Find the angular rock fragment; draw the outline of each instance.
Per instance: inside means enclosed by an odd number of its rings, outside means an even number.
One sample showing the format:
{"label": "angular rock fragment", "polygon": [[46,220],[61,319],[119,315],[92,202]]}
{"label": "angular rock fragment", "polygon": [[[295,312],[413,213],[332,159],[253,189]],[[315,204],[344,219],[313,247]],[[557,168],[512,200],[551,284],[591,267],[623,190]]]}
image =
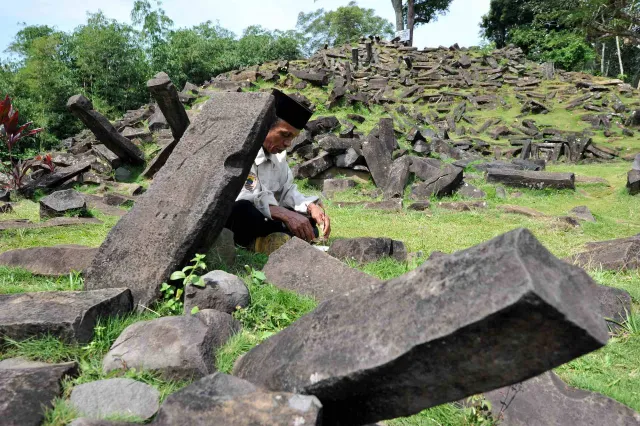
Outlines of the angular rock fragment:
{"label": "angular rock fragment", "polygon": [[333,159],[329,153],[322,153],[321,155],[305,162],[301,164],[295,166],[292,171],[295,178],[300,179],[311,178],[315,177],[324,171],[332,167],[333,165]]}
{"label": "angular rock fragment", "polygon": [[[115,287],[124,283],[133,291],[135,303],[148,306],[160,296],[159,287],[173,271],[180,269],[203,243],[203,238],[214,238],[223,228],[234,200],[245,182],[250,168],[275,117],[273,96],[265,93],[217,93],[211,95],[211,101],[207,103],[182,138],[146,193],[110,232],[85,276],[85,284],[88,289]],[[140,249],[140,241],[145,241],[144,249]],[[169,202],[166,194],[172,194]]]}
{"label": "angular rock fragment", "polygon": [[66,276],[73,272],[81,272],[89,266],[94,257],[97,252],[96,248],[87,247],[75,245],[59,245],[61,246],[43,247],[37,247],[22,249],[9,250],[0,254],[0,265],[4,266],[21,268],[27,270],[33,274],[48,276]]}
{"label": "angular rock fragment", "polygon": [[640,424],[640,414],[628,407],[612,399],[598,393],[586,391],[568,386],[554,372],[548,372],[524,382],[485,393],[485,398],[492,403],[492,411],[502,413],[501,424],[512,426],[545,425],[552,426],[577,425],[607,425],[636,426]]}
{"label": "angular rock fragment", "polygon": [[315,86],[325,86],[329,84],[329,75],[324,73],[320,73],[310,72],[295,70],[289,70],[290,73],[301,80],[306,81]]}
{"label": "angular rock fragment", "polygon": [[160,392],[153,387],[147,384],[126,378],[112,378],[78,385],[73,388],[70,398],[70,403],[80,415],[95,419],[100,419],[108,417],[135,417],[146,421],[156,414],[159,408]]}
{"label": "angular rock fragment", "polygon": [[428,199],[433,195],[439,197],[452,194],[462,184],[463,178],[463,169],[444,163],[440,160],[429,158],[413,158],[410,171],[416,175],[422,182],[412,186],[411,191],[411,199]]}
{"label": "angular rock fragment", "polygon": [[600,285],[598,288],[598,297],[600,304],[600,308],[601,314],[606,321],[610,329],[615,330],[619,328],[619,324],[623,324],[627,319],[628,315],[632,314],[632,299],[629,293],[621,289]]}
{"label": "angular rock fragment", "polygon": [[4,295],[0,295],[0,306],[4,306],[0,313],[0,334],[15,340],[24,340],[31,337],[49,335],[56,337],[68,342],[86,343],[92,339],[96,323],[99,317],[122,315],[130,312],[133,308],[131,292],[127,289],[107,289],[103,290],[79,292],[44,292]]}
{"label": "angular rock fragment", "polygon": [[487,209],[487,203],[483,201],[476,201],[474,202],[442,202],[438,203],[438,207],[442,209],[461,212],[472,211],[478,209]]}
{"label": "angular rock fragment", "polygon": [[340,123],[338,119],[334,116],[327,116],[325,117],[320,117],[314,120],[309,121],[306,126],[306,130],[310,133],[311,137],[320,134],[328,133],[333,131],[340,127]]}
{"label": "angular rock fragment", "polygon": [[367,166],[371,172],[374,181],[377,187],[381,188],[385,188],[387,184],[392,165],[392,158],[391,153],[379,139],[370,135],[362,144],[362,152],[367,164]]}
{"label": "angular rock fragment", "polygon": [[596,284],[584,271],[556,259],[527,230],[515,230],[476,247],[448,256],[428,261],[418,269],[389,282],[359,288],[325,301],[317,309],[253,349],[239,360],[234,370],[235,375],[267,389],[314,394],[323,403],[323,424],[361,425],[416,413],[426,408],[525,380],[603,346],[607,341],[607,330],[599,314],[595,292]]}
{"label": "angular rock fragment", "polygon": [[231,336],[239,331],[241,327],[240,323],[227,313],[211,310],[203,310],[194,315],[190,315],[158,318],[153,320],[138,322],[126,328],[114,343],[102,362],[104,372],[108,373],[115,370],[132,369],[159,372],[165,379],[178,380],[190,380],[208,375],[215,371],[215,353]]}
{"label": "angular rock fragment", "polygon": [[[293,238],[278,250],[271,255],[263,270],[268,282],[282,289],[295,292],[299,294],[316,298],[319,302],[346,292],[380,282],[378,279],[350,267],[297,238]],[[336,277],[340,277],[339,281]]]}
{"label": "angular rock fragment", "polygon": [[607,241],[591,243],[587,245],[588,251],[578,254],[570,258],[570,260],[582,267],[596,269],[601,268],[605,270],[631,270],[640,268],[640,234],[632,237]]}
{"label": "angular rock fragment", "polygon": [[86,202],[83,196],[78,192],[72,189],[67,190],[57,191],[39,200],[40,212],[40,217],[44,219],[64,216],[70,213],[76,213],[82,215],[87,214]]}
{"label": "angular rock fragment", "polygon": [[68,99],[67,108],[89,128],[93,132],[97,139],[124,161],[134,164],[144,164],[144,153],[134,144],[126,138],[118,133],[109,120],[93,109],[93,105],[88,99],[81,95],[76,95]]}
{"label": "angular rock fragment", "polygon": [[163,404],[153,424],[157,426],[199,425],[251,426],[258,425],[283,426],[313,426],[321,424],[321,404],[316,397],[279,392],[270,392],[263,390],[244,380],[221,373],[216,373],[203,378],[187,387],[169,396]]}
{"label": "angular rock fragment", "polygon": [[114,169],[119,168],[122,164],[122,160],[114,153],[110,150],[103,144],[97,144],[92,146],[93,152],[100,158],[107,163]]}
{"label": "angular rock fragment", "polygon": [[467,183],[464,183],[458,191],[458,195],[459,194],[464,197],[471,198],[481,199],[486,197],[486,193],[479,189],[474,186]]}
{"label": "angular rock fragment", "polygon": [[0,415],[2,425],[9,426],[38,426],[42,424],[45,418],[45,411],[53,406],[54,399],[62,395],[62,379],[75,377],[78,373],[76,362],[57,364],[31,363],[16,363],[19,365],[10,365],[3,361],[0,365]]}
{"label": "angular rock fragment", "polygon": [[378,125],[379,129],[379,137],[380,141],[384,144],[389,152],[393,152],[395,150],[399,147],[397,140],[395,136],[394,126],[394,122],[392,118],[381,118]]}
{"label": "angular rock fragment", "polygon": [[202,252],[205,252],[205,262],[210,270],[221,264],[221,263],[228,267],[232,267],[236,263],[237,253],[234,238],[234,233],[230,230],[224,227],[218,236],[214,238],[212,243],[206,243]]}
{"label": "angular rock fragment", "polygon": [[371,238],[366,237],[362,238],[344,239],[334,241],[327,254],[344,261],[355,261],[362,264],[377,261],[386,257],[390,257],[401,262],[407,260],[407,252],[404,243],[387,238]]}
{"label": "angular rock fragment", "polygon": [[630,194],[631,195],[635,195],[640,194],[640,170],[631,170],[628,174],[627,188]]}
{"label": "angular rock fragment", "polygon": [[504,169],[505,170],[493,169],[487,170],[487,181],[491,183],[499,183],[513,187],[525,187],[533,189],[542,189],[546,188],[561,189],[575,189],[575,175],[572,173],[540,172]]}
{"label": "angular rock fragment", "polygon": [[336,167],[343,168],[350,168],[356,165],[364,163],[364,158],[361,153],[360,153],[353,148],[349,148],[344,154],[339,155],[335,157],[335,163]]}
{"label": "angular rock fragment", "polygon": [[91,168],[91,162],[80,162],[76,164],[68,167],[61,168],[57,168],[54,173],[46,175],[37,179],[30,181],[18,190],[30,198],[37,190],[48,191],[59,186],[63,183],[90,170]]}
{"label": "angular rock fragment", "polygon": [[181,138],[190,124],[190,121],[183,105],[179,98],[177,88],[175,87],[166,73],[160,72],[152,79],[147,82],[147,87],[156,101],[163,115],[171,128],[173,136],[177,141]]}
{"label": "angular rock fragment", "polygon": [[546,217],[547,215],[534,209],[522,206],[505,205],[501,205],[497,207],[503,211],[507,213],[516,214],[534,218]]}
{"label": "angular rock fragment", "polygon": [[350,179],[328,179],[323,181],[322,191],[324,196],[331,199],[336,192],[342,192],[352,188],[355,188],[357,184],[354,180]]}
{"label": "angular rock fragment", "polygon": [[333,135],[329,135],[324,137],[320,140],[318,144],[321,149],[327,152],[332,155],[337,155],[345,153],[350,149],[359,150],[361,144],[358,140],[339,138]]}
{"label": "angular rock fragment", "polygon": [[244,282],[239,278],[226,272],[217,270],[208,273],[202,276],[206,287],[202,288],[192,285],[188,285],[185,290],[184,309],[188,314],[195,306],[201,310],[211,309],[230,314],[234,313],[239,308],[246,308],[250,302],[250,296],[249,291]]}
{"label": "angular rock fragment", "polygon": [[162,112],[159,108],[148,120],[148,126],[149,130],[153,132],[157,132],[163,129],[168,129],[170,128],[169,124],[167,120]]}
{"label": "angular rock fragment", "polygon": [[384,189],[384,198],[388,200],[394,198],[403,198],[405,189],[410,175],[411,158],[406,156],[397,159],[393,162],[390,168],[386,186]]}
{"label": "angular rock fragment", "polygon": [[570,215],[571,215],[576,218],[583,221],[595,223],[596,221],[588,207],[584,206],[579,206],[574,208],[570,211]]}

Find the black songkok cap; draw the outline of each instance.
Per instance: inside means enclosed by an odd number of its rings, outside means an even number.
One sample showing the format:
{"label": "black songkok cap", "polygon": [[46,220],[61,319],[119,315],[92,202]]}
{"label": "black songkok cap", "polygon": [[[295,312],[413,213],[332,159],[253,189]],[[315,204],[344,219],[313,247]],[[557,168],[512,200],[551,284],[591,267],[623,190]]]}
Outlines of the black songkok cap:
{"label": "black songkok cap", "polygon": [[300,131],[304,128],[311,117],[313,112],[282,92],[276,89],[274,89],[272,93],[275,98],[276,104],[276,113],[277,117],[285,121]]}

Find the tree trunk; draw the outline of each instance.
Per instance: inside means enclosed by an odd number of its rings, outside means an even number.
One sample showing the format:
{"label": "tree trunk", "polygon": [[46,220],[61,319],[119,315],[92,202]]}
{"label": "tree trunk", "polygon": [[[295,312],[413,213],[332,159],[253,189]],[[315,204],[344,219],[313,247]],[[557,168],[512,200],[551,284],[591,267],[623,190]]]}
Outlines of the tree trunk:
{"label": "tree trunk", "polygon": [[603,41],[602,45],[601,64],[601,76],[605,77],[605,59],[606,45]]}
{"label": "tree trunk", "polygon": [[402,6],[402,0],[391,0],[393,8],[394,8],[396,19],[396,31],[400,31],[404,30],[404,20]]}
{"label": "tree trunk", "polygon": [[619,38],[620,37],[616,36],[616,43],[618,56],[619,62],[620,74],[621,76],[624,75],[624,71],[623,64],[622,60],[621,53]]}
{"label": "tree trunk", "polygon": [[407,26],[410,31],[410,37],[409,46],[413,46],[413,37],[414,23],[415,17],[414,0],[408,0]]}

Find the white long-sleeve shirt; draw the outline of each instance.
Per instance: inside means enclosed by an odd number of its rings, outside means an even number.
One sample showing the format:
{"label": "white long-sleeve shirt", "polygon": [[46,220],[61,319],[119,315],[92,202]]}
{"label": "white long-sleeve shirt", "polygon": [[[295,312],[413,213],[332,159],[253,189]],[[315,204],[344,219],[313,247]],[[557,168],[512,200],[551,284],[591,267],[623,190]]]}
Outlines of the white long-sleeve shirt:
{"label": "white long-sleeve shirt", "polygon": [[308,205],[317,201],[318,197],[308,197],[300,193],[293,181],[293,174],[286,160],[286,151],[279,154],[268,154],[261,148],[256,158],[243,188],[236,201],[247,200],[253,202],[255,206],[265,217],[272,219],[269,206],[278,206],[294,210],[300,213],[307,213]]}

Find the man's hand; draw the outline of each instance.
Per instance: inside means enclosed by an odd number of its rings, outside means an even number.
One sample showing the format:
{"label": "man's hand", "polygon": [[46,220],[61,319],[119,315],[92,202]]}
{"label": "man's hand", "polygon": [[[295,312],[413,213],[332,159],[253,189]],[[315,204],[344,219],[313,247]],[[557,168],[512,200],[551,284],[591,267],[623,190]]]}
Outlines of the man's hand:
{"label": "man's hand", "polygon": [[305,241],[310,242],[315,239],[313,228],[308,218],[300,214],[278,206],[270,206],[271,215],[273,219],[282,221],[295,236]]}
{"label": "man's hand", "polygon": [[308,211],[311,216],[324,232],[319,236],[322,238],[329,238],[331,231],[330,218],[318,204],[313,203],[308,205]]}

